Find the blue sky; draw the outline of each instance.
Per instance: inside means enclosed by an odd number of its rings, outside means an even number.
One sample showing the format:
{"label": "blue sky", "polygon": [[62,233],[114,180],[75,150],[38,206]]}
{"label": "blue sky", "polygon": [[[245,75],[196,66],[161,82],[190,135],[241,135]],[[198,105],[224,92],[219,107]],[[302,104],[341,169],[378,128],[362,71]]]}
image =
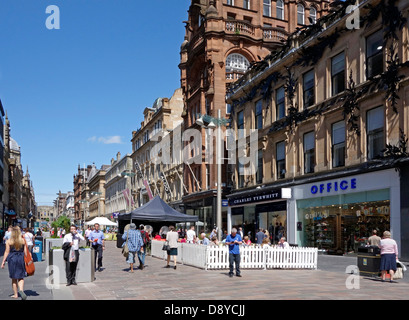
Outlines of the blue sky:
{"label": "blue sky", "polygon": [[[188,17],[189,0],[151,0],[147,1],[135,0],[1,0],[0,5],[0,97],[11,124],[11,135],[21,147],[23,171],[28,166],[38,205],[51,204],[59,190],[66,192],[73,189],[73,177],[79,165],[95,163],[97,167],[109,163],[118,151],[123,155],[131,152],[131,131],[138,129],[143,118],[143,108],[152,106],[157,97],[171,97],[174,91],[180,86],[179,53],[185,32],[183,21]],[[60,30],[47,30],[45,22],[50,15],[45,12],[49,5],[57,5],[60,10]]]}

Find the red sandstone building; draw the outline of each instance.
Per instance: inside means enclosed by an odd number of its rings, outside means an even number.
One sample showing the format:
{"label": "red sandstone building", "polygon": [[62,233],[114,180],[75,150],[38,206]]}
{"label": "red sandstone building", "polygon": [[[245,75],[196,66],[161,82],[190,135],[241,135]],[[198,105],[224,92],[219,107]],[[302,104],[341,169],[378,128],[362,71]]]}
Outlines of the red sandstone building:
{"label": "red sandstone building", "polygon": [[[225,101],[227,89],[232,82],[236,81],[251,67],[257,67],[257,64],[273,51],[281,47],[288,35],[307,24],[313,23],[329,11],[329,1],[249,0],[192,0],[188,13],[185,39],[181,47],[181,61],[179,67],[181,71],[181,85],[184,95],[184,109],[183,116],[185,129],[199,129],[202,133],[203,148],[192,152],[191,157],[199,156],[207,147],[207,143],[205,137],[205,130],[195,123],[203,114],[216,118],[220,109],[222,118],[230,118],[230,107]],[[211,229],[216,222],[216,189],[217,171],[214,158],[212,165],[203,160],[196,164],[185,165],[184,182],[188,189],[188,194],[183,197],[186,213],[200,216],[199,220],[204,222],[204,229]],[[232,184],[232,175],[227,165],[223,165],[224,170],[222,176],[223,197],[228,193]],[[227,210],[222,210],[223,229],[227,228]]]}

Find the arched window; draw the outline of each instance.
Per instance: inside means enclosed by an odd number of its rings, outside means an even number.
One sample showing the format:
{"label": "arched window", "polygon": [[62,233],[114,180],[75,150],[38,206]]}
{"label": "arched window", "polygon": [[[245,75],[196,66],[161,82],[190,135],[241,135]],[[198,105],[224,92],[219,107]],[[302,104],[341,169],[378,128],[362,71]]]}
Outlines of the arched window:
{"label": "arched window", "polygon": [[246,72],[250,65],[249,61],[242,55],[237,53],[233,53],[228,56],[226,60],[226,78],[229,79],[237,79],[240,77],[235,77],[235,73],[240,75]]}
{"label": "arched window", "polygon": [[305,23],[305,10],[303,5],[302,4],[298,4],[297,7],[297,23],[301,25],[304,25]]}
{"label": "arched window", "polygon": [[285,20],[284,19],[284,4],[283,0],[278,0],[276,3],[276,15],[277,19]]}
{"label": "arched window", "polygon": [[311,24],[315,24],[316,23],[317,15],[317,10],[313,7],[310,8],[310,13],[309,15]]}

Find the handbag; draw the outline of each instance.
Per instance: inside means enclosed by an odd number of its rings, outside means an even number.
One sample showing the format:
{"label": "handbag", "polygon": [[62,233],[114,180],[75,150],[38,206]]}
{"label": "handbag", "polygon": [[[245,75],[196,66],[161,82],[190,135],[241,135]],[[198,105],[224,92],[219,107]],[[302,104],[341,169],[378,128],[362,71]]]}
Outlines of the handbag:
{"label": "handbag", "polygon": [[162,250],[167,251],[171,250],[170,249],[169,242],[167,241],[165,241],[163,245]]}
{"label": "handbag", "polygon": [[397,269],[395,273],[394,274],[393,278],[396,279],[402,279],[403,277],[403,268],[399,267],[397,267]]}
{"label": "handbag", "polygon": [[24,260],[27,276],[33,276],[35,272],[35,268],[34,261],[33,261],[31,253],[28,251],[28,247],[25,238],[24,240],[25,245],[24,250]]}
{"label": "handbag", "polygon": [[126,258],[128,258],[129,254],[128,242],[129,230],[127,231],[127,235],[126,242],[124,244],[122,251],[122,255]]}

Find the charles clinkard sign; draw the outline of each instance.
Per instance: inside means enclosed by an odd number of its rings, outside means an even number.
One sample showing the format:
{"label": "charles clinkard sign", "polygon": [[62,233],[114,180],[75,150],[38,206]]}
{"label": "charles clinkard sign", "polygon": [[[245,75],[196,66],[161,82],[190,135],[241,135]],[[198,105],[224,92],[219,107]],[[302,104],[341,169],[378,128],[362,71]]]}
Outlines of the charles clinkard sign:
{"label": "charles clinkard sign", "polygon": [[282,198],[282,194],[281,189],[275,189],[277,190],[272,190],[267,192],[263,192],[252,195],[247,195],[238,197],[231,197],[229,200],[229,206],[234,206],[244,204],[255,203],[259,202],[270,201],[280,199]]}

